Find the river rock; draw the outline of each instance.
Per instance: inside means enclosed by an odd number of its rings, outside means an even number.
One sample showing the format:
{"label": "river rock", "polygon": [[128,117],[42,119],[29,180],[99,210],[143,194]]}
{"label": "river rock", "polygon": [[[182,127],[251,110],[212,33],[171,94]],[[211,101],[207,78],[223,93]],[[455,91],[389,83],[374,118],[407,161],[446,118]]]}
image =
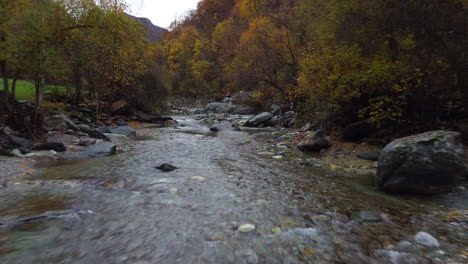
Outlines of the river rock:
{"label": "river rock", "polygon": [[79,124],[81,125],[77,125],[77,126],[81,132],[88,133],[93,130],[90,128],[91,127],[85,124]]}
{"label": "river rock", "polygon": [[257,127],[261,125],[262,124],[264,124],[270,120],[273,116],[274,115],[268,112],[263,112],[252,118],[247,121],[244,125],[244,126],[249,127]]}
{"label": "river rock", "polygon": [[399,192],[425,194],[432,194],[449,192],[453,186],[463,178],[465,169],[465,158],[463,146],[460,140],[460,134],[455,132],[443,131],[432,131],[416,135],[395,140],[386,146],[381,152],[378,162],[377,183],[380,189],[391,192]]}
{"label": "river rock", "polygon": [[101,133],[118,134],[124,135],[128,137],[128,138],[135,139],[136,137],[136,130],[131,127],[127,126],[119,126],[115,127],[111,126],[106,126],[108,127],[103,127],[98,129]]}
{"label": "river rock", "polygon": [[59,114],[61,115],[55,116],[61,118],[66,124],[68,126],[66,127],[75,131],[80,131],[79,127],[72,121],[69,117],[62,113]]}
{"label": "river rock", "polygon": [[209,130],[213,132],[218,132],[221,130],[216,126],[214,126],[209,129]]}
{"label": "river rock", "polygon": [[90,138],[91,136],[91,138],[100,139],[106,141],[111,141],[108,137],[101,132],[97,130],[93,129],[87,132]]}
{"label": "river rock", "polygon": [[65,152],[67,148],[66,147],[63,143],[59,142],[47,142],[49,143],[45,143],[35,146],[32,150],[40,151],[41,150],[53,150],[57,152]]}
{"label": "river rock", "polygon": [[62,155],[61,158],[66,159],[84,159],[100,157],[105,157],[110,156],[115,154],[117,146],[114,144],[110,142],[100,142],[100,143],[93,145],[89,147],[83,151],[79,152],[67,152]]}
{"label": "river rock", "polygon": [[255,230],[256,229],[255,225],[251,224],[243,224],[238,227],[238,231],[241,232],[250,232]]}
{"label": "river rock", "polygon": [[323,149],[328,149],[331,145],[331,143],[325,138],[320,138],[322,139],[318,139],[311,142],[301,141],[297,146],[297,147],[299,150],[307,152],[307,151],[314,152],[318,152],[322,150]]}
{"label": "river rock", "polygon": [[16,149],[15,149],[11,151],[10,154],[15,157],[20,158],[25,158],[25,157],[20,150]]}
{"label": "river rock", "polygon": [[429,234],[425,232],[419,232],[415,235],[414,239],[416,243],[426,247],[435,248],[441,247],[440,246],[439,241],[435,238]]}
{"label": "river rock", "polygon": [[236,107],[236,106],[231,103],[223,103],[216,102],[208,104],[205,108],[205,112],[208,113],[230,113],[234,111]]}
{"label": "river rock", "polygon": [[163,164],[159,166],[155,168],[157,168],[157,169],[162,171],[164,172],[168,172],[178,169],[178,168],[170,164],[166,163]]}
{"label": "river rock", "polygon": [[385,259],[384,263],[397,264],[420,264],[422,260],[418,257],[414,255],[408,253],[395,251],[391,250],[384,249],[382,250],[377,250],[376,255],[381,258]]}
{"label": "river rock", "polygon": [[379,155],[380,157],[380,152],[375,151],[371,151],[369,152],[365,152],[357,154],[356,156],[359,158],[372,161],[378,161]]}
{"label": "river rock", "polygon": [[78,145],[83,146],[89,146],[95,144],[96,144],[96,139],[92,138],[80,138],[78,142]]}
{"label": "river rock", "polygon": [[43,127],[46,131],[51,131],[66,132],[66,131],[68,128],[67,124],[63,118],[59,115],[54,116],[50,117],[49,117],[44,120]]}
{"label": "river rock", "polygon": [[33,146],[33,144],[30,140],[20,137],[14,136],[10,136],[10,140],[13,145],[19,147],[29,149]]}

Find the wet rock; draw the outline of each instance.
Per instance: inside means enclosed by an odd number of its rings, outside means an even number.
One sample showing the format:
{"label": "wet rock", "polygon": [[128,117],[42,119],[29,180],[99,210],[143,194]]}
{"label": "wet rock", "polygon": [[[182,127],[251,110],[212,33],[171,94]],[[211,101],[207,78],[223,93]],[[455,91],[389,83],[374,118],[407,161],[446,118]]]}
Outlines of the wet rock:
{"label": "wet rock", "polygon": [[206,177],[198,176],[194,176],[189,178],[192,180],[197,181],[206,181],[207,179]]}
{"label": "wet rock", "polygon": [[380,189],[391,192],[399,192],[425,194],[432,194],[449,192],[464,176],[465,166],[465,158],[463,146],[460,140],[460,134],[455,132],[443,131],[433,131],[399,139],[392,142],[385,147],[381,152],[378,162],[377,183]]}
{"label": "wet rock", "polygon": [[243,224],[239,226],[238,229],[239,232],[250,232],[255,230],[256,229],[255,225],[251,224]]}
{"label": "wet rock", "polygon": [[213,132],[219,132],[220,130],[218,127],[214,126],[209,129],[209,130]]}
{"label": "wet rock", "polygon": [[59,115],[57,115],[55,116],[49,117],[44,120],[43,127],[46,131],[52,131],[65,132],[68,128],[67,124],[63,118]]}
{"label": "wet rock", "polygon": [[325,138],[320,138],[322,139],[318,139],[311,142],[307,142],[303,141],[298,144],[297,147],[299,150],[303,151],[318,152],[324,149],[328,149],[331,145],[331,143]]}
{"label": "wet rock", "polygon": [[30,140],[20,137],[14,136],[10,136],[10,140],[13,145],[19,147],[29,149],[33,146],[33,144]]}
{"label": "wet rock", "polygon": [[56,117],[60,117],[66,124],[68,129],[71,129],[75,131],[79,131],[80,130],[79,128],[69,117],[62,113],[59,113],[61,114]]}
{"label": "wet rock", "polygon": [[63,143],[59,142],[47,142],[49,143],[45,143],[35,146],[32,150],[40,151],[43,150],[53,150],[57,152],[65,152],[67,149],[65,145]]}
{"label": "wet rock", "polygon": [[311,130],[312,126],[311,123],[308,123],[306,124],[300,128],[300,131],[303,132],[307,132],[307,131]]}
{"label": "wet rock", "polygon": [[178,168],[170,164],[166,163],[163,164],[159,166],[155,168],[157,168],[157,169],[162,171],[164,172],[168,172],[178,169]]}
{"label": "wet rock", "polygon": [[273,232],[271,233],[277,234],[282,232],[282,231],[281,227],[276,227],[271,230]]}
{"label": "wet rock", "polygon": [[236,106],[231,103],[223,103],[215,102],[208,104],[205,108],[205,112],[208,113],[232,113],[236,108]]}
{"label": "wet rock", "polygon": [[20,158],[25,158],[25,157],[20,150],[16,149],[15,149],[11,151],[10,154],[15,157]]}
{"label": "wet rock", "polygon": [[97,139],[100,139],[106,141],[111,141],[108,137],[101,132],[97,130],[92,130],[88,131],[88,133],[89,137]]}
{"label": "wet rock", "polygon": [[89,146],[95,144],[96,144],[96,139],[90,138],[80,138],[78,142],[78,145],[83,146]]}
{"label": "wet rock", "polygon": [[427,247],[433,248],[437,248],[440,247],[439,241],[428,233],[424,232],[418,232],[414,237],[415,242],[420,245]]}
{"label": "wet rock", "polygon": [[380,152],[372,151],[368,152],[365,152],[357,154],[356,156],[359,158],[372,161],[378,161],[379,155],[380,157]]}
{"label": "wet rock", "polygon": [[248,120],[244,125],[244,126],[249,127],[257,127],[261,125],[261,124],[265,124],[274,116],[270,113],[268,112],[264,112]]}
{"label": "wet rock", "polygon": [[235,253],[238,258],[242,259],[244,263],[251,264],[258,264],[260,260],[258,256],[253,249],[246,249],[244,250],[237,250],[236,253]]}
{"label": "wet rock", "polygon": [[401,241],[397,244],[396,248],[397,250],[405,252],[413,252],[416,248],[416,246],[410,242],[408,241]]}
{"label": "wet rock", "polygon": [[376,211],[362,211],[360,212],[359,213],[359,220],[363,222],[377,222],[382,221],[382,217],[380,212]]}
{"label": "wet rock", "polygon": [[116,127],[110,126],[106,126],[108,127],[103,127],[98,129],[101,133],[118,134],[124,135],[128,137],[128,138],[135,139],[136,137],[136,130],[131,127],[127,126],[120,126]]}
{"label": "wet rock", "polygon": [[386,260],[385,264],[386,263],[397,264],[420,264],[422,260],[418,257],[414,255],[407,253],[390,250],[378,250],[377,252],[377,256]]}
{"label": "wet rock", "polygon": [[66,159],[84,159],[100,157],[105,157],[110,156],[115,154],[117,146],[114,144],[110,142],[100,142],[100,143],[93,145],[89,147],[83,151],[79,152],[67,152],[62,155],[61,158]]}
{"label": "wet rock", "polygon": [[77,125],[80,131],[86,133],[88,133],[93,129],[89,128],[91,127],[85,124],[79,124],[81,125]]}

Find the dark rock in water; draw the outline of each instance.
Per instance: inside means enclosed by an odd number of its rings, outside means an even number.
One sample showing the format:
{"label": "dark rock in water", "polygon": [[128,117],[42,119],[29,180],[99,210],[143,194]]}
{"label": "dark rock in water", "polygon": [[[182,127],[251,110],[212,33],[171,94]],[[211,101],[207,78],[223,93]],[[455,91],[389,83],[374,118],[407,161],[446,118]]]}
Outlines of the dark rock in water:
{"label": "dark rock in water", "polygon": [[62,155],[61,158],[66,159],[84,159],[101,157],[105,157],[113,155],[116,153],[116,145],[112,143],[108,142],[100,142],[100,143],[93,145],[89,147],[83,151],[79,152],[67,152]]}
{"label": "dark rock in water", "polygon": [[325,138],[320,138],[322,139],[318,139],[311,142],[300,142],[297,146],[299,150],[303,151],[318,152],[322,150],[322,149],[326,149],[330,147],[331,145],[329,141]]}
{"label": "dark rock in water", "polygon": [[157,167],[156,168],[164,172],[168,172],[178,169],[178,168],[170,164],[166,163],[163,164]]}
{"label": "dark rock in water", "polygon": [[120,126],[116,127],[110,126],[106,126],[108,127],[103,127],[98,129],[101,133],[118,134],[124,135],[132,139],[135,139],[136,137],[136,130],[131,127],[127,126]]}
{"label": "dark rock in water", "polygon": [[23,138],[14,136],[10,136],[10,140],[13,145],[19,147],[27,148],[29,149],[31,148],[33,144],[30,140]]}
{"label": "dark rock in water", "polygon": [[214,126],[210,128],[210,131],[215,132],[219,132],[220,130],[218,127]]}
{"label": "dark rock in water", "polygon": [[380,212],[374,211],[362,211],[360,212],[358,217],[360,221],[365,222],[375,222],[382,221],[382,216]]}
{"label": "dark rock in water", "polygon": [[105,141],[110,141],[110,139],[105,135],[101,132],[97,130],[92,130],[88,131],[88,133],[89,137],[97,139],[101,139]]}
{"label": "dark rock in water", "polygon": [[235,124],[232,124],[232,126],[233,130],[237,131],[241,131],[241,128]]}
{"label": "dark rock in water", "polygon": [[244,126],[249,127],[257,127],[262,124],[264,124],[270,120],[271,120],[273,116],[274,115],[268,112],[264,112],[248,120],[244,125]]}
{"label": "dark rock in water", "polygon": [[359,158],[372,161],[378,161],[378,160],[380,153],[380,152],[371,151],[369,152],[365,152],[357,154],[356,156]]}
{"label": "dark rock in water", "polygon": [[31,150],[38,150],[36,151],[45,150],[53,150],[57,152],[64,152],[66,151],[66,147],[63,143],[59,142],[47,142],[49,143],[44,143],[36,146]]}
{"label": "dark rock in water", "polygon": [[464,150],[461,140],[460,133],[439,130],[428,132],[395,140],[386,146],[381,152],[378,162],[377,183],[379,188],[385,191],[392,192],[406,193],[429,194],[445,193],[462,180],[466,169]]}

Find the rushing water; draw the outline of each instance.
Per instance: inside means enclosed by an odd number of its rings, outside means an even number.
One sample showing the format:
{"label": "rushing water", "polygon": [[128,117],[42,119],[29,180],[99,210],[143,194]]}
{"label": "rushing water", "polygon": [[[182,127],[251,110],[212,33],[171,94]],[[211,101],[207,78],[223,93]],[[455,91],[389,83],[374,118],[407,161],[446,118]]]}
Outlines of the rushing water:
{"label": "rushing water", "polygon": [[[227,124],[219,133],[210,132],[207,127],[188,117],[180,117],[182,128],[144,128],[139,130],[139,140],[126,143],[125,150],[112,157],[79,161],[64,161],[42,164],[44,171],[39,175],[0,189],[0,240],[0,263],[288,263],[371,263],[375,250],[386,247],[423,229],[440,225],[425,218],[450,200],[429,201],[411,197],[391,197],[375,191],[366,176],[360,177],[345,175],[330,178],[326,170],[300,167],[293,159],[277,160],[263,157],[257,154],[269,145],[265,141],[268,131],[255,130],[250,133],[232,130]],[[383,214],[383,220],[368,224],[353,220],[360,211],[377,211]],[[462,234],[456,229],[453,234],[445,234],[448,243],[467,246]],[[180,168],[172,172],[162,172],[154,168],[163,163],[170,163]],[[237,230],[238,226],[249,223],[257,226],[255,231],[243,233]]]}

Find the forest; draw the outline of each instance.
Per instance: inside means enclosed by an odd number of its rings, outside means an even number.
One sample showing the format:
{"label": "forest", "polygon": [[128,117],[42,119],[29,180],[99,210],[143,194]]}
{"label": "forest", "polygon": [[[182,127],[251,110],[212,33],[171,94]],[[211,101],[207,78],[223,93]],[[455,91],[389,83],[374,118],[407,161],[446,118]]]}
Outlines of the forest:
{"label": "forest", "polygon": [[194,95],[208,93],[230,94],[240,90],[253,90],[255,103],[264,108],[276,102],[293,102],[297,111],[301,112],[306,120],[321,120],[325,123],[330,121],[344,125],[355,122],[364,122],[377,127],[391,126],[396,127],[419,124],[440,125],[444,122],[455,122],[467,117],[463,105],[468,105],[466,42],[467,19],[466,14],[467,1],[451,0],[377,0],[373,1],[343,0],[246,0],[239,1],[205,0],[200,2],[199,7],[184,18],[174,22],[161,47],[161,56],[165,62],[167,80],[173,92]]}
{"label": "forest", "polygon": [[462,106],[468,104],[466,41],[466,0],[382,0],[370,1],[346,0],[202,0],[196,8],[174,22],[162,42],[149,42],[144,39],[145,33],[139,23],[127,17],[125,1],[105,0],[100,1],[84,0],[26,0],[10,1],[2,0],[0,7],[0,69],[4,91],[3,102],[4,110],[10,109],[9,101],[15,97],[17,79],[29,79],[35,84],[36,106],[40,104],[46,85],[59,85],[64,88],[56,100],[79,105],[86,98],[111,102],[124,98],[150,111],[166,94],[189,96],[213,94],[221,96],[231,95],[239,91],[252,91],[251,104],[264,110],[274,103],[292,103],[304,120],[318,120],[323,125],[338,124],[342,126],[358,122],[375,127],[401,127],[409,124],[437,126],[448,124],[455,126],[466,118],[466,110]]}

